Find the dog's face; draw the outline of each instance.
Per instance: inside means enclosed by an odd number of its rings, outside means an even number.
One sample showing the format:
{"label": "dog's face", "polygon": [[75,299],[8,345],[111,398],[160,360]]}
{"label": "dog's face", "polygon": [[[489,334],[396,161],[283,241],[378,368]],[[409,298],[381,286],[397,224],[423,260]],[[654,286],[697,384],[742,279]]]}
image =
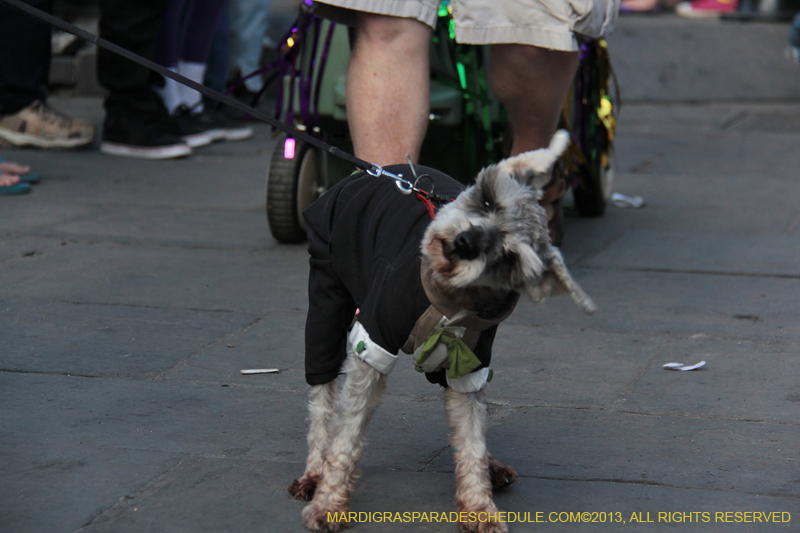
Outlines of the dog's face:
{"label": "dog's face", "polygon": [[434,281],[443,288],[457,290],[472,287],[483,287],[505,291],[522,291],[526,284],[541,278],[546,266],[542,257],[549,245],[549,241],[545,211],[538,203],[541,192],[519,183],[499,166],[492,166],[481,172],[475,184],[438,212],[436,218],[428,227],[422,246],[423,255],[429,260]]}
{"label": "dog's face", "polygon": [[593,312],[596,307],[570,276],[558,250],[550,242],[545,209],[539,205],[542,185],[550,179],[552,166],[570,141],[567,132],[558,132],[549,147],[519,155],[482,170],[474,185],[465,190],[452,202],[441,209],[426,231],[421,246],[427,267],[423,273],[441,290],[452,295],[477,290],[481,292],[526,292],[536,301],[559,292],[569,292],[578,304],[588,312]]}

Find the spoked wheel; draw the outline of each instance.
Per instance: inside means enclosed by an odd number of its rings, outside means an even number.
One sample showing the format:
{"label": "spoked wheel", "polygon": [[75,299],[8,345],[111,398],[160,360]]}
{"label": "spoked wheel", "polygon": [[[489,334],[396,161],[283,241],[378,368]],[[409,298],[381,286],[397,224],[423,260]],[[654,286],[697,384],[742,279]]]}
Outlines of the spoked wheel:
{"label": "spoked wheel", "polygon": [[271,159],[271,164],[267,178],[266,211],[270,230],[275,239],[283,243],[299,243],[306,239],[305,222],[301,212],[321,194],[320,180],[320,159],[317,149],[303,142],[282,135],[278,140]]}
{"label": "spoked wheel", "polygon": [[575,207],[579,214],[583,216],[597,217],[602,216],[611,197],[613,189],[615,162],[613,147],[608,150],[608,161],[597,161],[591,170],[582,165],[579,170],[582,174],[577,181],[577,186],[572,190],[575,202]]}
{"label": "spoked wheel", "polygon": [[573,92],[565,108],[570,110],[565,113],[570,124],[575,145],[580,153],[574,158],[577,175],[572,183],[575,206],[580,215],[598,217],[603,214],[612,194],[615,162],[613,141],[619,104],[619,95],[617,91],[615,104],[613,95],[616,84],[605,40],[588,39],[581,45],[581,61],[573,83]]}

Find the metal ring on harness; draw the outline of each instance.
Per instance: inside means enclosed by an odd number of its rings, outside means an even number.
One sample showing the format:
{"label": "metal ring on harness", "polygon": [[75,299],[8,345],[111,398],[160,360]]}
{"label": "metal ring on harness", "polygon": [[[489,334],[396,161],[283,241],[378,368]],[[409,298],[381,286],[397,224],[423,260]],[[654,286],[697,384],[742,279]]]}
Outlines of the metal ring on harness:
{"label": "metal ring on harness", "polygon": [[421,176],[417,177],[412,186],[413,190],[424,191],[418,187],[418,183],[424,178],[429,178],[431,185],[430,191],[426,191],[426,196],[433,195],[434,191],[435,184],[432,177],[427,174],[422,174]]}

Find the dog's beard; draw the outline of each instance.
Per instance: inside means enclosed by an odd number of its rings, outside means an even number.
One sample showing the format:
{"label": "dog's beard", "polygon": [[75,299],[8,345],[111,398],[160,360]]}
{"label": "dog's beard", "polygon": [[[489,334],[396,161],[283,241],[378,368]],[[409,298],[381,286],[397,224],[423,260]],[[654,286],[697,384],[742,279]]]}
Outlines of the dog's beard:
{"label": "dog's beard", "polygon": [[423,248],[423,253],[431,265],[429,274],[436,283],[443,288],[451,290],[462,290],[472,287],[479,287],[501,291],[521,291],[526,284],[541,278],[545,266],[539,256],[529,244],[519,242],[512,236],[506,236],[504,244],[497,244],[480,250],[477,256],[471,259],[466,259],[460,256],[454,244],[458,235],[438,233],[432,233]]}
{"label": "dog's beard", "polygon": [[433,235],[424,248],[423,252],[432,264],[430,274],[435,282],[442,287],[453,290],[463,289],[476,283],[483,273],[486,265],[485,258],[480,257],[470,260],[464,260],[458,257],[453,246],[454,236],[438,233]]}
{"label": "dog's beard", "polygon": [[527,249],[527,257],[512,257],[508,252],[496,253],[497,246],[482,247],[486,240],[496,238],[472,227],[471,231],[477,235],[474,240],[480,248],[471,252],[476,256],[468,260],[459,256],[458,239],[464,232],[459,232],[451,225],[445,233],[430,231],[423,247],[423,266],[421,274],[452,306],[475,314],[481,318],[492,320],[507,315],[516,303],[517,293],[522,291],[527,281],[544,271],[544,265],[530,246],[516,246],[514,250]]}

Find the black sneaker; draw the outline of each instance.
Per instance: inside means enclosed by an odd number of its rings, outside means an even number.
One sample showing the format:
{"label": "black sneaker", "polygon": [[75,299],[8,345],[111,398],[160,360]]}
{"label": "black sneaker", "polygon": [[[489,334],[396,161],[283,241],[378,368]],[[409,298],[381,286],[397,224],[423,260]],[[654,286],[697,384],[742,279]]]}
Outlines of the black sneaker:
{"label": "black sneaker", "polygon": [[247,125],[244,121],[234,119],[229,117],[224,110],[218,110],[209,106],[205,106],[204,111],[196,116],[201,122],[208,125],[210,129],[209,133],[217,140],[237,141],[247,139],[253,136],[254,130],[252,126]]}
{"label": "black sneaker", "polygon": [[191,110],[182,104],[171,114],[172,132],[186,142],[190,147],[195,148],[205,146],[217,140],[223,138],[218,134],[212,134],[213,127],[201,119],[199,115],[192,114]]}
{"label": "black sneaker", "polygon": [[156,160],[168,159],[187,156],[192,153],[191,147],[179,137],[170,132],[170,127],[165,118],[154,114],[144,114],[129,112],[118,107],[106,112],[100,146],[100,151],[109,155],[131,157]]}

